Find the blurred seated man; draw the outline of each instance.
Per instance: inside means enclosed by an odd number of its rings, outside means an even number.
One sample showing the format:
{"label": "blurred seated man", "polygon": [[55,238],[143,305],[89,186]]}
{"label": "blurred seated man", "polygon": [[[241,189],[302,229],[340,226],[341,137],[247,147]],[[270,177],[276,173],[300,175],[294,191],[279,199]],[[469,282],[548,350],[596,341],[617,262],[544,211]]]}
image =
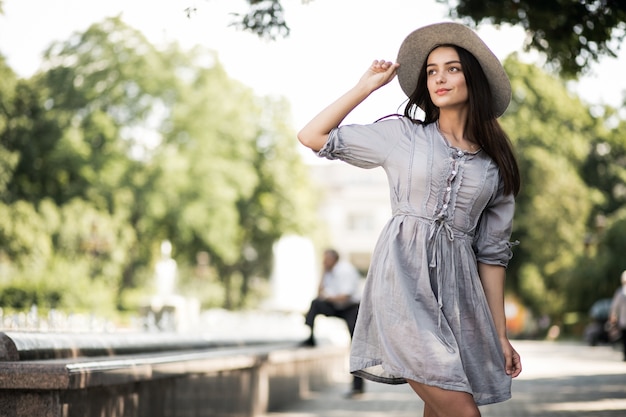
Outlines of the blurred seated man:
{"label": "blurred seated man", "polygon": [[[353,336],[358,311],[361,292],[360,280],[361,276],[354,266],[348,262],[339,260],[339,253],[333,249],[326,249],[323,255],[323,271],[318,290],[318,296],[312,302],[306,317],[305,324],[310,327],[310,336],[302,344],[308,346],[315,346],[316,342],[314,334],[314,322],[317,315],[321,314],[327,316],[337,317],[345,320],[351,337]],[[362,378],[354,377],[351,391],[347,394],[350,397],[360,394],[364,391]]]}

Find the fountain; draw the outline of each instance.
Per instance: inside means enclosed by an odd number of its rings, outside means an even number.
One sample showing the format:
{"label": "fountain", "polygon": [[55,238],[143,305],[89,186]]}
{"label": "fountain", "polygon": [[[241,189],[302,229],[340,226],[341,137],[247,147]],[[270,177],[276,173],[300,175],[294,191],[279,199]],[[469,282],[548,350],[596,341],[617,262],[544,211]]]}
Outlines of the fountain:
{"label": "fountain", "polygon": [[303,312],[307,310],[311,301],[315,297],[319,280],[318,263],[315,258],[314,246],[311,240],[300,236],[292,236],[282,237],[274,246],[274,267],[270,278],[271,296],[265,303],[264,307],[269,310],[291,312]]}
{"label": "fountain", "polygon": [[172,246],[170,241],[164,240],[161,244],[161,256],[155,267],[155,292],[140,308],[144,329],[150,331],[185,332],[197,329],[200,313],[200,304],[197,299],[186,297],[176,293],[176,284],[178,271],[176,261],[171,257]]}

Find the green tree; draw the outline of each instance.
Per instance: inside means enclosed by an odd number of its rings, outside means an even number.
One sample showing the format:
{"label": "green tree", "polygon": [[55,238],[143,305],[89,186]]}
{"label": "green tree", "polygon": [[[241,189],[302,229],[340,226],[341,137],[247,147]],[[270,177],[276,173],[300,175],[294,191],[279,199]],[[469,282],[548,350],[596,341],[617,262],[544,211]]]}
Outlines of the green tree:
{"label": "green tree", "polygon": [[[149,263],[149,255],[142,251],[134,235],[133,221],[140,217],[134,210],[141,206],[135,198],[141,195],[137,190],[150,176],[144,173],[144,164],[133,154],[143,143],[137,131],[159,105],[160,86],[167,84],[157,76],[163,73],[159,68],[159,55],[140,33],[124,25],[117,17],[92,26],[84,33],[75,35],[67,41],[53,44],[45,54],[45,71],[22,83],[17,95],[14,120],[21,121],[1,139],[3,144],[20,155],[19,163],[13,174],[8,193],[12,201],[29,201],[37,207],[40,201],[50,198],[63,211],[80,201],[90,209],[77,211],[62,230],[53,231],[56,254],[72,260],[77,250],[90,266],[86,274],[99,282],[106,282],[113,292],[121,291],[125,285],[132,285],[138,256],[144,255],[143,264]],[[60,240],[64,232],[70,231],[73,224],[77,226],[70,244],[61,245]],[[99,240],[108,242],[94,252],[93,243]],[[74,262],[74,269],[78,269],[82,262]]]}
{"label": "green tree", "polygon": [[[24,308],[36,303],[41,308],[60,308],[106,312],[111,313],[110,301],[114,299],[117,287],[115,277],[120,275],[124,247],[125,227],[113,219],[108,212],[99,211],[83,200],[74,198],[59,205],[56,200],[63,194],[63,185],[52,178],[57,172],[69,172],[70,162],[78,159],[72,153],[73,147],[64,147],[62,130],[51,113],[45,109],[48,98],[41,94],[40,85],[33,80],[17,80],[6,67],[2,67],[5,76],[0,87],[0,167],[0,262],[1,266],[0,283],[1,291],[0,304],[4,307]],[[102,228],[95,234],[94,226],[99,222]],[[93,245],[98,234],[100,243],[97,247]],[[50,169],[48,178],[45,169]]]}
{"label": "green tree", "polygon": [[[565,76],[575,76],[585,71],[593,61],[597,61],[602,56],[615,56],[626,34],[626,0],[582,0],[578,1],[560,0],[435,0],[450,6],[450,16],[464,19],[469,23],[478,24],[483,21],[499,24],[521,25],[529,35],[526,47],[544,53],[549,61]],[[281,0],[247,0],[250,6],[246,13],[234,13],[233,26],[261,37],[271,39],[281,36],[289,36],[290,29],[285,18]],[[189,7],[186,13],[191,14],[196,8]],[[309,0],[301,0],[305,5]]]}
{"label": "green tree", "polygon": [[555,318],[568,309],[567,287],[571,282],[571,272],[584,252],[584,245],[590,217],[593,213],[594,203],[601,200],[600,193],[591,185],[586,184],[582,176],[582,167],[588,155],[592,140],[606,133],[582,102],[567,91],[564,82],[531,65],[521,63],[512,56],[506,60],[505,66],[512,80],[513,96],[511,105],[502,119],[503,126],[509,133],[517,151],[523,178],[522,190],[517,200],[514,237],[522,243],[516,248],[509,275],[511,288],[522,297],[523,301],[539,314],[548,314]]}
{"label": "green tree", "polygon": [[[0,248],[11,268],[4,287],[14,303],[44,299],[41,293],[62,294],[51,298],[56,306],[83,305],[94,300],[75,296],[81,292],[102,295],[100,304],[128,308],[129,294],[142,286],[147,293],[162,239],[171,239],[181,271],[191,271],[199,251],[210,255],[215,281],[205,286],[225,288],[225,307],[241,307],[254,298],[254,282],[266,280],[270,274],[273,243],[286,233],[303,232],[312,225],[312,206],[297,191],[308,186],[289,126],[289,107],[281,100],[255,97],[251,89],[229,78],[213,52],[199,49],[183,53],[175,43],[159,51],[118,18],[111,18],[52,46],[45,53],[44,71],[28,80],[17,80],[9,68],[0,67],[7,75],[0,84],[0,179],[3,217],[0,221]],[[47,273],[45,277],[34,269],[33,259]],[[38,284],[26,288],[28,280]]]}
{"label": "green tree", "polygon": [[[577,311],[587,311],[593,302],[600,298],[611,297],[619,283],[619,277],[626,268],[626,258],[622,255],[626,249],[626,212],[625,208],[626,190],[626,143],[623,136],[626,131],[626,122],[622,120],[605,135],[594,138],[591,144],[591,149],[583,166],[583,175],[587,184],[595,188],[602,197],[595,201],[594,210],[589,222],[585,256],[580,258],[577,266],[572,273],[572,285],[568,293],[573,309]],[[607,112],[611,118],[611,113]]]}
{"label": "green tree", "polygon": [[307,170],[301,163],[296,149],[293,145],[294,133],[283,117],[289,112],[289,105],[283,100],[278,101],[267,99],[261,104],[264,111],[263,117],[258,125],[259,129],[256,135],[257,152],[253,164],[260,179],[250,198],[239,201],[238,207],[243,235],[244,254],[236,268],[242,272],[243,278],[239,293],[244,296],[248,293],[252,278],[257,277],[269,276],[272,265],[274,243],[285,234],[311,234],[315,228],[314,217],[310,215],[315,206],[312,196]]}
{"label": "green tree", "polygon": [[485,21],[495,24],[504,24],[521,25],[529,35],[526,47],[534,49],[545,54],[547,58],[563,75],[572,76],[583,72],[602,56],[615,56],[626,34],[626,0],[581,0],[577,1],[565,0],[437,0],[451,6],[451,15],[476,24]]}
{"label": "green tree", "polygon": [[[271,268],[273,243],[286,233],[302,232],[311,226],[312,206],[297,190],[309,187],[293,139],[294,134],[285,121],[290,110],[284,102],[254,97],[251,89],[229,79],[213,53],[197,48],[188,57],[173,53],[168,59],[176,71],[186,70],[186,75],[178,91],[165,139],[165,145],[156,151],[155,162],[162,170],[149,198],[151,209],[160,210],[150,217],[163,220],[157,226],[191,262],[199,251],[208,251],[212,263],[226,290],[225,307],[240,307],[247,301],[251,281],[256,278],[267,279]],[[194,67],[191,62],[215,62],[210,68]]]}
{"label": "green tree", "polygon": [[[609,216],[626,205],[626,141],[623,136],[626,131],[626,121],[622,120],[607,134],[593,139],[590,146],[591,152],[588,153],[587,158],[583,166],[583,176],[588,184],[592,185],[602,193],[603,198],[602,203],[597,206],[596,215]],[[610,111],[606,111],[607,122],[614,118],[614,114]]]}
{"label": "green tree", "polygon": [[[14,103],[17,78],[15,74],[7,65],[4,57],[0,54],[0,134],[3,138],[16,122],[14,115],[15,113],[13,109]],[[19,156],[18,152],[12,151],[6,147],[3,143],[0,143],[0,201],[4,201],[8,198],[7,189],[12,178],[15,167],[19,160]]]}

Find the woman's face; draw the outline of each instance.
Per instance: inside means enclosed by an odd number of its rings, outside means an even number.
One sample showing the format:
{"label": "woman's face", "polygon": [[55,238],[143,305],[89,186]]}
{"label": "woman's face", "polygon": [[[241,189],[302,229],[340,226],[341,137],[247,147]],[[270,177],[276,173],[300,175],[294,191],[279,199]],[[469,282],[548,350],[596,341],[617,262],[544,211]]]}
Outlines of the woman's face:
{"label": "woman's face", "polygon": [[468,91],[465,78],[458,53],[451,47],[443,46],[435,49],[428,55],[426,68],[427,76],[427,86],[431,100],[435,106],[442,110],[448,109],[453,110],[461,110],[467,105],[468,99]]}

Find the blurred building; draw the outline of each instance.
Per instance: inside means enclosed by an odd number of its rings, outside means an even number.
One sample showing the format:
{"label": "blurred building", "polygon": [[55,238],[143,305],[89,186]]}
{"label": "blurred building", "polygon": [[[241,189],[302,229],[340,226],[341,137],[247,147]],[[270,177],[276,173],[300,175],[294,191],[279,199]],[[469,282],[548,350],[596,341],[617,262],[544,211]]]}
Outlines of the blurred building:
{"label": "blurred building", "polygon": [[390,217],[389,191],[385,173],[382,168],[368,169],[358,168],[339,161],[330,161],[310,165],[312,179],[320,191],[319,210],[320,217],[327,231],[329,239],[328,245],[337,249],[341,256],[353,263],[361,272],[365,273],[369,267],[370,259],[377,239],[383,227]]}

